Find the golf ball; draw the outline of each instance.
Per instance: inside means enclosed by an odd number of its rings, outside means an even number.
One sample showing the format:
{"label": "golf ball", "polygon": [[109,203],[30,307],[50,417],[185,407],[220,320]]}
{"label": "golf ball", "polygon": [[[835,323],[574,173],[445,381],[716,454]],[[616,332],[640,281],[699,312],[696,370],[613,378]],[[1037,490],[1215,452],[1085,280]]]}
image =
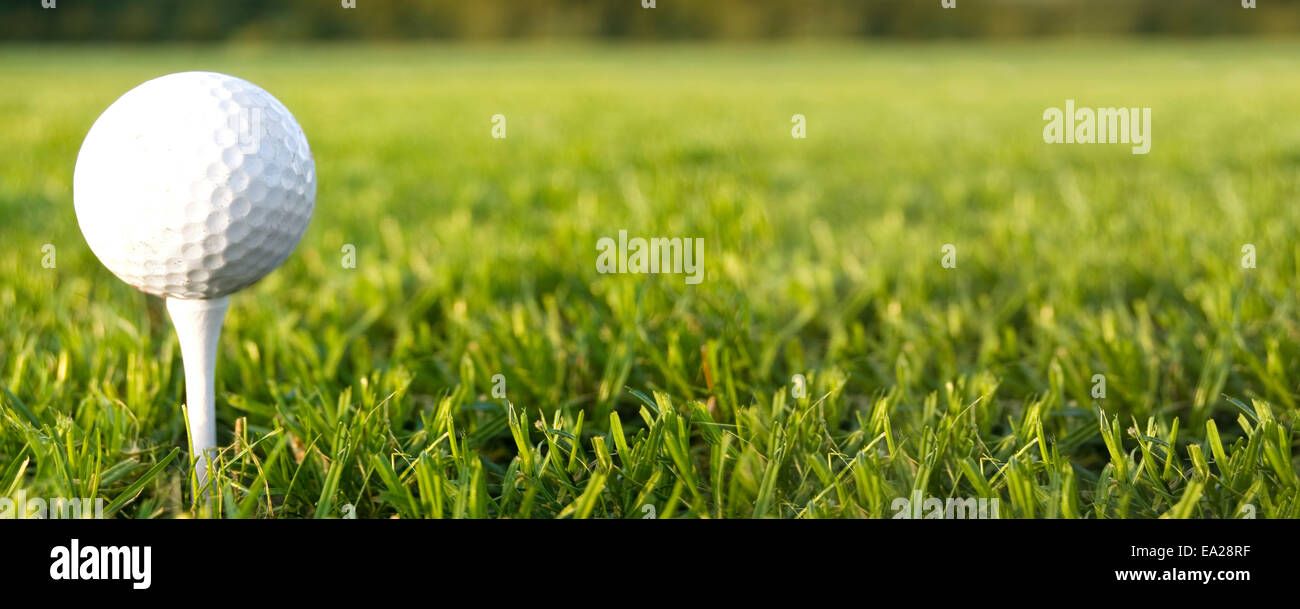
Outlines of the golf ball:
{"label": "golf ball", "polygon": [[285,260],[304,233],[313,211],[316,191],[315,162],[302,129],[284,105],[260,87],[239,78],[213,72],[185,72],[158,77],[127,92],[106,109],[89,130],[77,158],[73,179],[74,205],[78,223],[91,250],[112,273],[131,285],[153,295],[183,299],[209,299],[225,296],[258,281]]}

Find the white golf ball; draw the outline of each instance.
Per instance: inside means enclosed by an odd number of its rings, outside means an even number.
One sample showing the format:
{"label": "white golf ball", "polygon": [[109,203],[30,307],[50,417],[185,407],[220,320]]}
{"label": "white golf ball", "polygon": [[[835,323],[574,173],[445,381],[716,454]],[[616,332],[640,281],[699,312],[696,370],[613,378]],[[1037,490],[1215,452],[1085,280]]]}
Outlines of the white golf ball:
{"label": "white golf ball", "polygon": [[74,171],[74,206],[80,227],[91,250],[112,273],[138,289],[159,296],[183,299],[209,299],[225,296],[259,280],[285,260],[304,233],[313,211],[316,191],[315,165],[306,137],[292,114],[264,89],[242,79],[213,72],[185,72],[163,76],[141,84],[115,101],[93,124],[81,148]]}

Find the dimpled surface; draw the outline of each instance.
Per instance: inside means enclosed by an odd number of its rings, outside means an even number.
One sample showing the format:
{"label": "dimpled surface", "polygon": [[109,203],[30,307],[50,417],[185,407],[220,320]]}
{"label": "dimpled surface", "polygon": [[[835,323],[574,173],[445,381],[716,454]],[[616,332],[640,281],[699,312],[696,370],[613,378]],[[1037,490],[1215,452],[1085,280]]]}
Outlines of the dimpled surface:
{"label": "dimpled surface", "polygon": [[74,171],[74,204],[79,225],[91,250],[116,276],[143,291],[170,298],[203,299],[222,297],[258,281],[286,259],[307,228],[314,206],[316,187],[314,162],[305,135],[290,112],[266,91],[245,80],[212,72],[184,72],[165,76],[143,83],[118,99],[97,119],[84,140]]}

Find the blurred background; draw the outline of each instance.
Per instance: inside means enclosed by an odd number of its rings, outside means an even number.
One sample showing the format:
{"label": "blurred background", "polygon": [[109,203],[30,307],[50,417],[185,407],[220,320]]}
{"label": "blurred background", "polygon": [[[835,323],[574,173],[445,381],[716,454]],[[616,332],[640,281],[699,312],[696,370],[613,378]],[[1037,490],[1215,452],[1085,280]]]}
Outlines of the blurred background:
{"label": "blurred background", "polygon": [[939,0],[713,0],[709,1],[659,0],[654,9],[642,9],[640,0],[430,0],[418,2],[356,0],[357,8],[344,11],[339,0],[289,0],[275,3],[258,0],[199,0],[185,3],[166,0],[56,0],[59,19],[51,19],[39,0],[9,1],[0,6],[0,36],[8,40],[133,41],[145,42],[246,40],[371,39],[481,39],[550,38],[735,39],[916,37],[1011,38],[1075,35],[1108,36],[1138,34],[1174,36],[1295,33],[1300,22],[1300,4],[1294,0],[1258,0],[1259,9],[1243,10],[1239,0],[958,0],[955,9],[941,10]]}

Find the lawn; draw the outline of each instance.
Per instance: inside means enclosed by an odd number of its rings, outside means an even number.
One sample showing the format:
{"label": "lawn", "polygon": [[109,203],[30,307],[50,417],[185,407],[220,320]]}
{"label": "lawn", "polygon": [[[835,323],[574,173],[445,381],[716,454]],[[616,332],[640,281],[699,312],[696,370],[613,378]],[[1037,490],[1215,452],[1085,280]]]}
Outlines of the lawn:
{"label": "lawn", "polygon": [[[0,47],[0,496],[104,498],[108,517],[673,517],[892,518],[900,497],[998,498],[1000,518],[1300,517],[1296,455],[1300,340],[1295,284],[1300,275],[1300,42],[1209,42],[699,46],[660,46]],[[100,112],[132,86],[159,75],[196,68],[231,73],[262,85],[292,109],[311,141],[319,178],[316,212],[307,234],[282,269],[232,299],[219,352],[217,390],[220,467],[209,507],[192,509],[179,348],[161,303],[116,280],[85,247],[72,207],[72,169],[82,138]],[[1081,106],[1152,107],[1152,152],[1135,156],[1126,145],[1045,145],[1042,113],[1071,99]],[[691,286],[682,275],[598,274],[597,240],[631,236],[704,238],[703,282]],[[807,139],[791,138],[793,114],[807,117]],[[507,138],[492,138],[494,114],[506,116]],[[941,265],[946,244],[955,247],[956,268]],[[1255,268],[1242,268],[1245,245],[1254,246]]]}

